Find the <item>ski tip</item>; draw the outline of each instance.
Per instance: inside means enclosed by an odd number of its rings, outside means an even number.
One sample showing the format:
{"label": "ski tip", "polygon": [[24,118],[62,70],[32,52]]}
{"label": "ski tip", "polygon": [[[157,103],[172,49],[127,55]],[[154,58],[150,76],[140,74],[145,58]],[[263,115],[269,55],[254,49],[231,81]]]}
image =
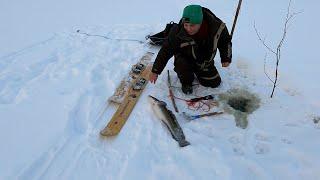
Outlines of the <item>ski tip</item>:
{"label": "ski tip", "polygon": [[180,142],[179,140],[179,145],[180,147],[184,147],[190,145],[190,143],[189,142],[185,140],[181,140]]}
{"label": "ski tip", "polygon": [[100,133],[101,136],[107,136],[105,137],[109,136],[113,136],[118,134],[114,132],[108,128],[106,128],[100,131]]}

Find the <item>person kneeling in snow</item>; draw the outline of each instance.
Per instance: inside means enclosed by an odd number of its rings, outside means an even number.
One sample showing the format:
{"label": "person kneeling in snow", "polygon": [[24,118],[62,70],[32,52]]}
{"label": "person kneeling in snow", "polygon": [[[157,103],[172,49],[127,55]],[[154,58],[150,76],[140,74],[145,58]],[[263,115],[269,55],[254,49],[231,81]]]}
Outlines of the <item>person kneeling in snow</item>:
{"label": "person kneeling in snow", "polygon": [[228,67],[231,62],[232,56],[232,48],[231,37],[224,23],[218,18],[208,9],[199,5],[189,5],[184,8],[182,18],[178,24],[174,23],[170,29],[167,37],[164,41],[160,50],[155,60],[149,79],[151,83],[155,83],[158,77],[165,67],[169,59],[174,55],[174,69],[182,85],[182,91],[186,94],[191,94],[193,91],[192,85],[194,78],[194,74],[196,75],[201,85],[214,88],[220,85],[221,79],[219,74],[214,64],[214,59],[218,47],[221,59],[222,67]]}

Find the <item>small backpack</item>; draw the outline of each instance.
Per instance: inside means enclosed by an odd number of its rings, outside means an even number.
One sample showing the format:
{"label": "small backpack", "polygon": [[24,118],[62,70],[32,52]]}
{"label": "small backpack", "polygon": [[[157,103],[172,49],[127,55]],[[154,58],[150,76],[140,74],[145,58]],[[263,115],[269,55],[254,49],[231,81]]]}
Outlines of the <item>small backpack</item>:
{"label": "small backpack", "polygon": [[164,30],[160,32],[153,35],[150,35],[146,37],[146,39],[150,39],[150,44],[160,46],[162,46],[163,43],[166,38],[167,38],[171,28],[172,28],[175,23],[172,20],[171,22],[167,24]]}

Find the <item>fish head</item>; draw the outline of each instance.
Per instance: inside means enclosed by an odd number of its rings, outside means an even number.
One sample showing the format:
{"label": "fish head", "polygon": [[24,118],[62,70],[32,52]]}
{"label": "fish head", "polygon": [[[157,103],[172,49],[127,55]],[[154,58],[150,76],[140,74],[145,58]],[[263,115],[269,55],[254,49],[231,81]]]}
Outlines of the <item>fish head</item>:
{"label": "fish head", "polygon": [[157,104],[159,101],[158,99],[150,95],[149,94],[148,99],[149,103],[153,106]]}
{"label": "fish head", "polygon": [[166,103],[165,102],[158,99],[150,95],[149,94],[148,99],[152,106],[156,106],[154,105],[161,106],[166,106]]}

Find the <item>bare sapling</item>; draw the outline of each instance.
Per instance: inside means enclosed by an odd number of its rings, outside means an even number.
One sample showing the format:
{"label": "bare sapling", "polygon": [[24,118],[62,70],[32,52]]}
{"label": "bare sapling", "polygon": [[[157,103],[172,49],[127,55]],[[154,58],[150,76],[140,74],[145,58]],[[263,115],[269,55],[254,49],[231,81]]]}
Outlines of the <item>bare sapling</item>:
{"label": "bare sapling", "polygon": [[265,69],[267,57],[267,52],[264,59],[264,72],[268,78],[273,84],[272,92],[270,96],[271,99],[274,95],[275,88],[277,87],[278,78],[278,74],[279,64],[281,57],[281,49],[286,38],[287,33],[290,26],[290,24],[289,24],[297,14],[302,13],[300,12],[291,12],[291,4],[292,0],[290,0],[287,8],[287,12],[285,20],[281,39],[280,40],[276,47],[274,49],[269,46],[266,42],[266,38],[262,38],[256,27],[255,22],[254,24],[254,28],[258,38],[267,50],[273,54],[276,60],[275,73],[274,79],[272,79],[266,71],[266,67]]}

